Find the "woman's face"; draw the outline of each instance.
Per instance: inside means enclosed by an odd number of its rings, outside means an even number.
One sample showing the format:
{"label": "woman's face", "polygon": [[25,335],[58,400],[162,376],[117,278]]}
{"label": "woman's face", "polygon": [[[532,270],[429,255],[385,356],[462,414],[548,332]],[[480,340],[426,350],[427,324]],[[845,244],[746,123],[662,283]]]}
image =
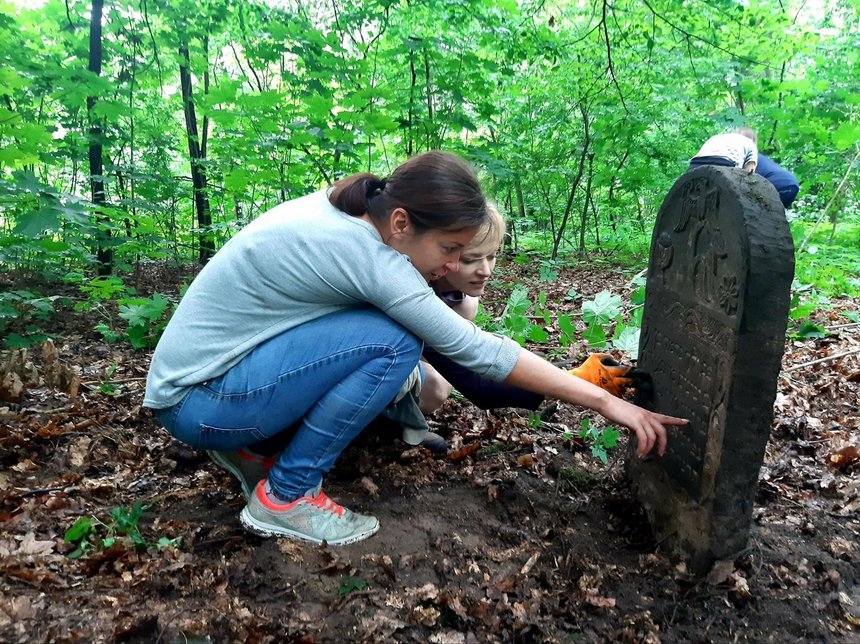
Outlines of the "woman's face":
{"label": "woman's face", "polygon": [[414,234],[410,229],[402,231],[389,238],[388,245],[409,257],[413,265],[428,282],[443,277],[450,272],[458,270],[461,253],[477,232],[477,228],[473,227],[457,231],[430,230],[418,235]]}
{"label": "woman's face", "polygon": [[498,244],[492,239],[482,244],[469,246],[462,252],[459,263],[459,269],[451,270],[446,276],[446,281],[454,289],[474,297],[479,297],[483,295],[488,280],[493,272],[496,262],[496,253]]}

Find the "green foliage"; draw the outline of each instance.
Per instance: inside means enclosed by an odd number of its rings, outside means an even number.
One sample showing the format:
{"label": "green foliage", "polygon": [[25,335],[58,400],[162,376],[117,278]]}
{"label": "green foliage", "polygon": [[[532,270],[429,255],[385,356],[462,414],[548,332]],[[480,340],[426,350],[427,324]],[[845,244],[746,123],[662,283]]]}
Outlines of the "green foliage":
{"label": "green foliage", "polygon": [[801,323],[799,328],[796,333],[792,334],[792,339],[802,339],[800,340],[819,338],[823,338],[827,336],[826,330],[822,327],[808,320]]}
{"label": "green foliage", "polygon": [[612,344],[613,348],[622,351],[632,360],[637,360],[640,340],[640,328],[630,327],[631,326],[618,325],[612,340]]}
{"label": "green foliage", "polygon": [[591,449],[591,454],[605,465],[608,463],[608,450],[615,448],[620,434],[614,427],[607,427],[601,430],[591,426],[588,418],[582,419],[581,429],[577,436]]}
{"label": "green foliage", "polygon": [[88,310],[93,303],[110,300],[118,296],[127,294],[128,290],[120,278],[113,276],[108,276],[104,277],[96,277],[79,286],[79,290],[88,298],[86,302],[76,307],[79,310]]}
{"label": "green foliage", "polygon": [[156,292],[151,298],[126,298],[119,300],[119,317],[127,322],[126,336],[134,349],[153,348],[156,344],[168,322],[172,312],[170,300]]}
{"label": "green foliage", "polygon": [[860,314],[854,311],[844,311],[840,314],[844,317],[851,323],[860,323]]}
{"label": "green foliage", "polygon": [[[543,343],[547,341],[548,335],[545,329],[532,323],[528,316],[534,305],[528,295],[528,288],[518,287],[513,290],[508,299],[500,320],[494,323],[485,319],[481,320],[487,324],[487,328],[507,335],[522,345],[528,342]],[[546,295],[543,293],[543,301],[546,302]]]}
{"label": "green foliage", "polygon": [[108,396],[116,396],[119,392],[118,385],[110,381],[111,379],[117,371],[118,367],[117,363],[112,363],[110,367],[107,370],[104,377],[99,384],[97,390],[98,392]]}
{"label": "green foliage", "polygon": [[560,313],[558,316],[557,321],[560,333],[560,341],[563,347],[566,347],[575,342],[577,338],[577,334],[573,319],[570,315]]}
{"label": "green foliage", "polygon": [[[0,33],[0,270],[26,277],[94,274],[96,247],[113,250],[115,270],[128,270],[150,260],[194,260],[202,236],[221,245],[245,224],[281,201],[303,195],[359,170],[388,174],[400,160],[427,149],[444,148],[461,153],[480,170],[483,185],[508,216],[516,264],[540,263],[539,281],[556,280],[559,258],[571,255],[614,267],[642,264],[661,200],[705,138],[738,124],[757,127],[760,147],[798,175],[803,187],[791,224],[798,243],[822,216],[829,218],[798,257],[797,277],[828,297],[860,296],[860,218],[854,173],[842,195],[835,194],[860,142],[860,5],[830,0],[822,4],[702,3],[606,3],[597,29],[589,3],[441,2],[361,3],[336,0],[324,9],[297,3],[194,3],[165,0],[143,20],[137,3],[115,2],[104,16],[102,75],[87,72],[89,5],[48,0],[44,3],[5,3]],[[199,124],[206,123],[205,168],[210,222],[197,221],[184,113],[176,61],[178,46],[188,47],[193,104]],[[86,296],[105,319],[101,328],[107,337],[150,347],[167,313],[154,320],[156,304],[128,303],[136,322],[122,329],[100,307],[133,294],[106,289]],[[618,304],[595,299],[582,312],[591,346],[633,348],[633,332],[618,331]],[[522,310],[500,326],[520,341],[545,342],[543,327],[518,318]],[[635,290],[621,322],[628,328],[641,326],[641,290]],[[96,141],[102,146],[102,176],[89,177],[88,154]],[[106,204],[92,204],[93,179],[103,182]],[[571,324],[565,322],[561,337],[572,340]],[[613,83],[605,82],[611,55]],[[543,320],[541,303],[533,314]]]}
{"label": "green foliage", "polygon": [[613,294],[609,291],[605,290],[598,293],[593,300],[585,301],[582,306],[582,317],[589,325],[596,326],[608,324],[619,315],[621,311],[622,301],[620,296]]}
{"label": "green foliage", "polygon": [[[94,328],[110,343],[125,339],[136,349],[151,348],[155,346],[169,319],[172,314],[173,308],[169,299],[157,292],[149,298],[133,297],[120,278],[112,276],[91,279],[79,286],[80,291],[88,297],[75,305],[76,310],[97,310],[104,320]],[[109,304],[115,302],[118,308],[118,317],[124,321],[124,328],[115,320]]]}
{"label": "green foliage", "polygon": [[72,559],[79,558],[91,550],[106,549],[118,544],[141,551],[153,546],[159,549],[166,547],[177,547],[181,541],[179,537],[172,539],[163,536],[154,542],[148,541],[141,532],[139,524],[143,514],[150,506],[138,500],[129,508],[118,506],[111,509],[109,517],[102,521],[95,517],[83,516],[78,518],[73,525],[66,530],[64,537],[65,542],[76,547],[67,555]]}
{"label": "green foliage", "polygon": [[362,578],[354,576],[344,576],[340,578],[338,589],[339,594],[344,595],[354,592],[366,590],[368,586],[367,582]]}
{"label": "green foliage", "polygon": [[0,293],[0,333],[4,338],[4,345],[11,348],[19,347],[24,348],[44,342],[48,337],[44,328],[55,312],[54,304],[59,300],[61,304],[66,299],[59,296],[40,296],[29,290],[15,290]]}
{"label": "green foliage", "polygon": [[[633,361],[638,358],[639,339],[644,298],[644,286],[641,286],[632,293],[633,305],[626,308],[621,296],[605,290],[598,293],[593,299],[584,301],[581,307],[583,320],[588,324],[582,335],[588,346],[597,349],[613,348],[625,352]],[[564,347],[575,339],[575,329],[569,316],[562,314],[557,318]],[[609,327],[615,322],[614,332],[610,338],[608,333]],[[624,324],[625,315],[630,319]]]}
{"label": "green foliage", "polygon": [[587,343],[589,347],[601,349],[606,347],[607,343],[607,337],[604,326],[601,324],[590,324],[585,330],[582,335],[583,338]]}
{"label": "green foliage", "polygon": [[552,282],[558,279],[559,275],[558,269],[561,264],[560,260],[541,260],[540,265],[539,263],[540,268],[539,281],[544,282]]}

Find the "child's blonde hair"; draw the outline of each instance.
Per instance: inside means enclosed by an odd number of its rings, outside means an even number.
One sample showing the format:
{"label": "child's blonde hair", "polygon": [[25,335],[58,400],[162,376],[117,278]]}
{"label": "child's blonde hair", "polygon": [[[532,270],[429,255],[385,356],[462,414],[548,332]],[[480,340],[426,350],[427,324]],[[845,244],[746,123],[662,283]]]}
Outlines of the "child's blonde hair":
{"label": "child's blonde hair", "polygon": [[469,245],[470,247],[485,246],[483,245],[491,246],[495,249],[499,249],[502,245],[506,230],[506,221],[496,208],[494,204],[488,202],[486,208],[488,217],[485,223],[481,225],[478,231]]}
{"label": "child's blonde hair", "polygon": [[757,143],[757,133],[752,128],[748,127],[739,127],[731,131],[738,134],[739,134]]}

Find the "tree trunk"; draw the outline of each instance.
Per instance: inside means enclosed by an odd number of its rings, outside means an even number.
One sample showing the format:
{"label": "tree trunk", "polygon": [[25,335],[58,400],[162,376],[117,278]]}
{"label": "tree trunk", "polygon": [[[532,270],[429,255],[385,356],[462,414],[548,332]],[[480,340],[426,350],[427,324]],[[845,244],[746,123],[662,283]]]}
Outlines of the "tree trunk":
{"label": "tree trunk", "polygon": [[[579,237],[579,252],[584,254],[585,248],[585,234],[589,209],[589,202],[591,198],[591,193],[593,174],[593,162],[594,154],[588,154],[589,168],[587,178],[585,194],[583,201],[583,208],[581,214]],[[598,243],[599,245],[599,231],[597,234]]]}
{"label": "tree trunk", "polygon": [[[559,247],[564,235],[567,224],[572,208],[575,194],[581,181],[584,171],[584,167],[590,146],[590,135],[589,124],[587,114],[582,106],[580,106],[584,127],[584,139],[576,176],[572,182],[567,203],[563,217],[558,229],[557,234],[554,234],[552,254],[551,259],[557,259]],[[581,229],[580,235],[584,234]],[[587,198],[585,201],[587,207]]]}
{"label": "tree trunk", "polygon": [[417,75],[414,63],[414,52],[410,51],[409,55],[410,71],[410,83],[407,128],[408,135],[407,138],[407,150],[406,148],[407,157],[411,157],[414,152],[414,145],[413,141],[414,129],[414,98],[417,81]]}
{"label": "tree trunk", "polygon": [[199,263],[204,264],[214,255],[215,249],[214,238],[210,229],[211,225],[211,214],[207,191],[207,179],[204,168],[205,150],[201,145],[197,125],[196,113],[193,99],[191,78],[189,49],[187,43],[181,43],[179,48],[180,60],[180,78],[193,187],[193,194],[198,227],[201,231],[199,238]]}
{"label": "tree trunk", "polygon": [[[112,274],[113,252],[110,246],[111,232],[108,225],[109,218],[101,214],[99,207],[106,203],[104,187],[103,165],[102,130],[93,112],[97,97],[89,96],[87,100],[87,108],[89,123],[89,144],[88,153],[91,194],[91,199],[96,208],[97,219],[103,226],[97,235],[97,252],[98,274],[102,276]],[[104,0],[93,0],[91,14],[88,71],[100,76],[102,63],[102,20]]]}
{"label": "tree trunk", "polygon": [[434,124],[433,95],[431,85],[431,74],[429,56],[426,46],[423,51],[425,74],[425,86],[428,115],[428,122],[425,129],[426,135],[425,149],[429,150],[435,148],[435,137],[433,132],[434,128]]}

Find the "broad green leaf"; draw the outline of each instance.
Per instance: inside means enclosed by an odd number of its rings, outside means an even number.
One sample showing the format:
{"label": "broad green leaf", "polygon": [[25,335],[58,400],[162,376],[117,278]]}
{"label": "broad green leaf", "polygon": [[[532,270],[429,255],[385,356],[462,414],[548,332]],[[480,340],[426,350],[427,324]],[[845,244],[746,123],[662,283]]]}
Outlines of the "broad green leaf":
{"label": "broad green leaf", "polygon": [[806,318],[817,309],[817,303],[810,301],[806,301],[799,304],[792,308],[789,315],[791,319],[798,320]]}
{"label": "broad green leaf", "polygon": [[224,187],[232,192],[241,193],[247,186],[251,178],[251,174],[247,169],[238,167],[231,170],[224,178]]}
{"label": "broad green leaf", "polygon": [[604,325],[610,323],[614,318],[620,314],[622,302],[621,297],[613,294],[609,290],[605,290],[598,293],[593,300],[589,300],[583,303],[582,308],[582,314],[583,318],[587,323],[592,324]]}
{"label": "broad green leaf", "polygon": [[821,338],[827,337],[828,334],[824,328],[809,321],[805,321],[801,325],[798,331],[795,335],[795,337],[800,339]]}
{"label": "broad green leaf", "polygon": [[605,466],[608,462],[608,455],[605,448],[600,445],[596,444],[591,447],[591,451],[592,455],[599,459]]}
{"label": "broad green leaf", "polygon": [[56,209],[47,207],[34,211],[30,211],[20,215],[14,233],[29,237],[34,237],[42,234],[46,231],[56,231],[60,229],[60,218]]}
{"label": "broad green leaf", "polygon": [[603,325],[599,324],[591,324],[583,333],[583,339],[585,339],[589,346],[596,348],[605,348],[607,344],[607,337]]}
{"label": "broad green leaf", "polygon": [[607,427],[602,431],[601,435],[601,439],[604,446],[608,449],[616,447],[618,439],[621,435],[618,431],[611,427]]}
{"label": "broad green leaf", "polygon": [[626,353],[631,360],[637,360],[640,338],[640,329],[632,327],[625,327],[618,337],[614,338],[612,342],[612,347]]}
{"label": "broad green leaf", "polygon": [[545,329],[539,326],[535,325],[531,325],[528,329],[526,337],[529,341],[537,343],[546,343],[549,337]]}
{"label": "broad green leaf", "polygon": [[73,525],[65,531],[64,541],[71,544],[79,542],[90,534],[93,523],[91,518],[87,517],[79,517]]}
{"label": "broad green leaf", "polygon": [[352,592],[365,590],[368,585],[366,581],[359,577],[351,576],[343,576],[339,582],[339,594],[348,594]]}
{"label": "broad green leaf", "polygon": [[559,314],[557,320],[558,327],[561,332],[561,341],[563,346],[567,346],[575,341],[576,335],[576,329],[572,320],[571,316],[564,314]]}
{"label": "broad green leaf", "polygon": [[99,101],[94,106],[92,111],[94,116],[106,118],[109,120],[116,120],[121,116],[127,116],[129,112],[129,106],[115,101]]}
{"label": "broad green leaf", "polygon": [[845,150],[852,147],[860,138],[860,123],[844,120],[833,133],[833,142],[836,148],[840,150]]}

